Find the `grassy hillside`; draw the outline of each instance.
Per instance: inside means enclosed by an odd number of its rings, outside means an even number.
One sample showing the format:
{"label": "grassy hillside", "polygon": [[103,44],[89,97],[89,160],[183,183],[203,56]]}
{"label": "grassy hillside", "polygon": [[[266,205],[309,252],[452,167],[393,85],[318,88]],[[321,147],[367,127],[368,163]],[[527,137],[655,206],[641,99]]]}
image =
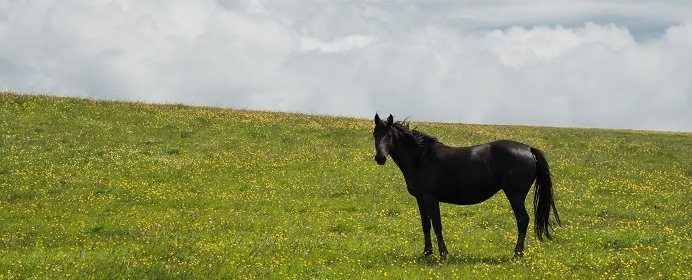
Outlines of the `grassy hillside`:
{"label": "grassy hillside", "polygon": [[371,120],[232,110],[213,108],[98,101],[0,93],[0,279],[45,278],[211,279],[360,278],[443,278],[450,279],[529,278],[626,279],[635,278],[688,279],[692,276],[692,134],[609,130],[424,123],[412,124],[450,145],[470,145],[503,138],[521,141],[544,150],[552,168],[557,206],[563,221],[552,242],[539,243],[533,235],[528,238],[525,258],[511,258],[516,233],[514,218],[503,194],[484,203],[465,207],[442,205],[443,221],[450,257],[442,264],[437,257],[419,261],[423,244],[415,200],[406,192],[402,176],[391,160],[384,166],[375,165]]}

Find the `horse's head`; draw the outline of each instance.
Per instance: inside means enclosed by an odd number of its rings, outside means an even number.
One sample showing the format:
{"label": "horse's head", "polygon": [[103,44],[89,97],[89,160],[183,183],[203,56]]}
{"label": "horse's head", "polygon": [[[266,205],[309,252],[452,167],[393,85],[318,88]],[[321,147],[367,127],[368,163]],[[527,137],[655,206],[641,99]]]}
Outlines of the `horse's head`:
{"label": "horse's head", "polygon": [[374,120],[375,126],[373,132],[375,143],[375,147],[376,151],[375,160],[379,165],[384,165],[386,161],[388,155],[393,145],[392,127],[393,121],[393,116],[390,114],[386,122],[380,119],[379,115],[377,113]]}

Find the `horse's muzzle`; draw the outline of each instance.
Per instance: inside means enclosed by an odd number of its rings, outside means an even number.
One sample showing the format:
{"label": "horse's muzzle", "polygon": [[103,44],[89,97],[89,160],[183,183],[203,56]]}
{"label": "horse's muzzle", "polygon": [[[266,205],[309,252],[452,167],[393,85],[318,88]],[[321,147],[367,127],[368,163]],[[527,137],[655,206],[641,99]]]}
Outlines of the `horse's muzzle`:
{"label": "horse's muzzle", "polygon": [[384,165],[386,163],[386,159],[387,159],[385,155],[379,155],[379,154],[375,156],[375,161],[376,161],[378,165]]}

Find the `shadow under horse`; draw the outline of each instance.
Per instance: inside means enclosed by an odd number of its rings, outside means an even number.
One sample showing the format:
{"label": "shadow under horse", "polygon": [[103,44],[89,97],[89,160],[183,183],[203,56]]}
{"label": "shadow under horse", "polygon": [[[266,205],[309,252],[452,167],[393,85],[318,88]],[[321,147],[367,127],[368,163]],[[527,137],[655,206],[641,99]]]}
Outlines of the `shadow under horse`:
{"label": "shadow under horse", "polygon": [[391,114],[385,122],[376,113],[373,133],[376,151],[375,160],[379,165],[385,165],[388,154],[403,173],[408,192],[417,199],[425,242],[423,256],[427,257],[433,253],[430,231],[432,226],[436,236],[440,255],[444,260],[448,253],[443,237],[439,202],[461,205],[477,204],[487,200],[502,190],[509,201],[517,222],[518,235],[514,253],[515,257],[523,256],[525,238],[530,219],[525,206],[525,199],[535,181],[534,202],[534,231],[539,240],[552,239],[550,232],[553,226],[550,217],[551,209],[554,214],[555,223],[559,226],[560,220],[554,203],[552,182],[548,164],[546,159],[540,150],[518,142],[503,140],[467,147],[448,147],[435,138],[416,130],[411,130],[406,122],[394,122]]}

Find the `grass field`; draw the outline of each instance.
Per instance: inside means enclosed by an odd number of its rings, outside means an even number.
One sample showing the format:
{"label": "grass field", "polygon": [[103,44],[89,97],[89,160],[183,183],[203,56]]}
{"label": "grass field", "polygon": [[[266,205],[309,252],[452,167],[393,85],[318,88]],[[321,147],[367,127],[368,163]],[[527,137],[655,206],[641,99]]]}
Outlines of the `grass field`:
{"label": "grass field", "polygon": [[0,93],[0,279],[218,279],[330,279],[345,278],[368,279],[392,278],[399,279],[692,279],[692,134],[614,130],[424,123],[412,124],[450,145],[470,145],[497,139],[512,139],[543,149],[551,165],[557,206],[564,225],[554,231],[554,241],[539,243],[530,229],[525,258],[512,259],[516,225],[508,203],[501,194],[482,204],[467,206],[442,205],[442,218],[450,255],[444,263],[436,257],[420,260],[423,244],[415,200],[406,191],[402,175],[391,160],[384,166],[375,165],[371,120],[170,105],[155,105]]}

